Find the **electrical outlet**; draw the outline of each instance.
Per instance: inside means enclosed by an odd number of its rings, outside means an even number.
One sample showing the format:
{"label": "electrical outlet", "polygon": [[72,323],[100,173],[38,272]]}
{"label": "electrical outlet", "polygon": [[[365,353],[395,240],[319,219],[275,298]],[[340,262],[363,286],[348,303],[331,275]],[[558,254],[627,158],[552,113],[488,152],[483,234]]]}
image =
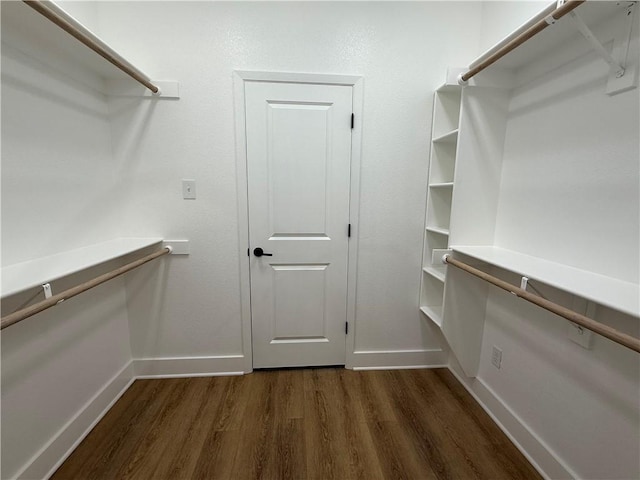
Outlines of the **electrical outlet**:
{"label": "electrical outlet", "polygon": [[501,368],[502,354],[502,350],[501,350],[495,346],[493,346],[491,361],[492,365],[499,369]]}

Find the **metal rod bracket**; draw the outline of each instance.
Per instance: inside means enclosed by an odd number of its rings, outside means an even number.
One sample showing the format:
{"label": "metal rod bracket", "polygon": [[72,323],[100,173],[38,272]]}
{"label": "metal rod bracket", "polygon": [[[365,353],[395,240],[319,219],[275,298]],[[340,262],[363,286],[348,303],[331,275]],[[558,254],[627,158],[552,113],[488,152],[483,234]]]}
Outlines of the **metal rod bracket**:
{"label": "metal rod bracket", "polygon": [[625,68],[617,61],[613,57],[604,47],[600,41],[595,36],[589,28],[584,22],[577,12],[573,11],[569,14],[576,27],[583,36],[592,46],[595,50],[614,71],[616,78],[621,78],[625,72]]}

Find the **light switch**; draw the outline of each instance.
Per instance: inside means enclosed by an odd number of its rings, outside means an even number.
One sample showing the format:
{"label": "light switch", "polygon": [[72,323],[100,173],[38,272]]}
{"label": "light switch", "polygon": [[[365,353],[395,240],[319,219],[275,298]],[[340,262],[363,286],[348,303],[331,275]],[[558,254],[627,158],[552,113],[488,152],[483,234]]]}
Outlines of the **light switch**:
{"label": "light switch", "polygon": [[196,187],[195,180],[183,179],[182,182],[183,199],[196,199]]}

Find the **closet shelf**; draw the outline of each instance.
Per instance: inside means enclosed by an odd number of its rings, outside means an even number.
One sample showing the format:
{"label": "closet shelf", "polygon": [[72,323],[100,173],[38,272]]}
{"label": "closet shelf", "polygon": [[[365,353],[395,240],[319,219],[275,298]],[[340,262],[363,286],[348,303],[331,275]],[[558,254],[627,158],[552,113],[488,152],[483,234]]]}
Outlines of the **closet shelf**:
{"label": "closet shelf", "polygon": [[458,135],[458,129],[454,130],[444,134],[437,137],[432,140],[432,143],[454,143],[457,141]]}
{"label": "closet shelf", "polygon": [[551,286],[576,295],[591,301],[636,317],[640,317],[640,285],[536,257],[503,248],[491,246],[451,246],[450,248],[454,251],[527,277],[532,280],[536,280]]}
{"label": "closet shelf", "polygon": [[118,238],[113,240],[36,259],[3,267],[1,271],[2,286],[1,291],[2,298],[6,297],[83,270],[109,261],[162,242],[163,238]]}
{"label": "closet shelf", "polygon": [[431,275],[439,281],[443,283],[445,282],[445,274],[446,276],[445,270],[446,266],[443,266],[445,265],[437,267],[431,266],[423,268],[423,271],[427,274]]}
{"label": "closet shelf", "polygon": [[420,311],[428,318],[440,328],[442,328],[442,306],[421,306]]}
{"label": "closet shelf", "polygon": [[438,93],[443,93],[460,92],[460,91],[462,87],[461,86],[457,84],[448,83],[442,85],[435,90]]}
{"label": "closet shelf", "polygon": [[448,236],[449,234],[449,230],[447,229],[442,228],[438,227],[428,226],[426,228],[427,231],[443,235]]}

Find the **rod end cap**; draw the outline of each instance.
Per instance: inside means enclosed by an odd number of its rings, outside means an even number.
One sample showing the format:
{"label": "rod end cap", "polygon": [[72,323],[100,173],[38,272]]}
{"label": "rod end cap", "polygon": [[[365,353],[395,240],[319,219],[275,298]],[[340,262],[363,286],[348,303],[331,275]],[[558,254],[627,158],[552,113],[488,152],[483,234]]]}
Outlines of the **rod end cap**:
{"label": "rod end cap", "polygon": [[466,86],[470,83],[469,82],[468,80],[464,80],[463,75],[462,73],[458,75],[457,80],[458,84],[462,86]]}

